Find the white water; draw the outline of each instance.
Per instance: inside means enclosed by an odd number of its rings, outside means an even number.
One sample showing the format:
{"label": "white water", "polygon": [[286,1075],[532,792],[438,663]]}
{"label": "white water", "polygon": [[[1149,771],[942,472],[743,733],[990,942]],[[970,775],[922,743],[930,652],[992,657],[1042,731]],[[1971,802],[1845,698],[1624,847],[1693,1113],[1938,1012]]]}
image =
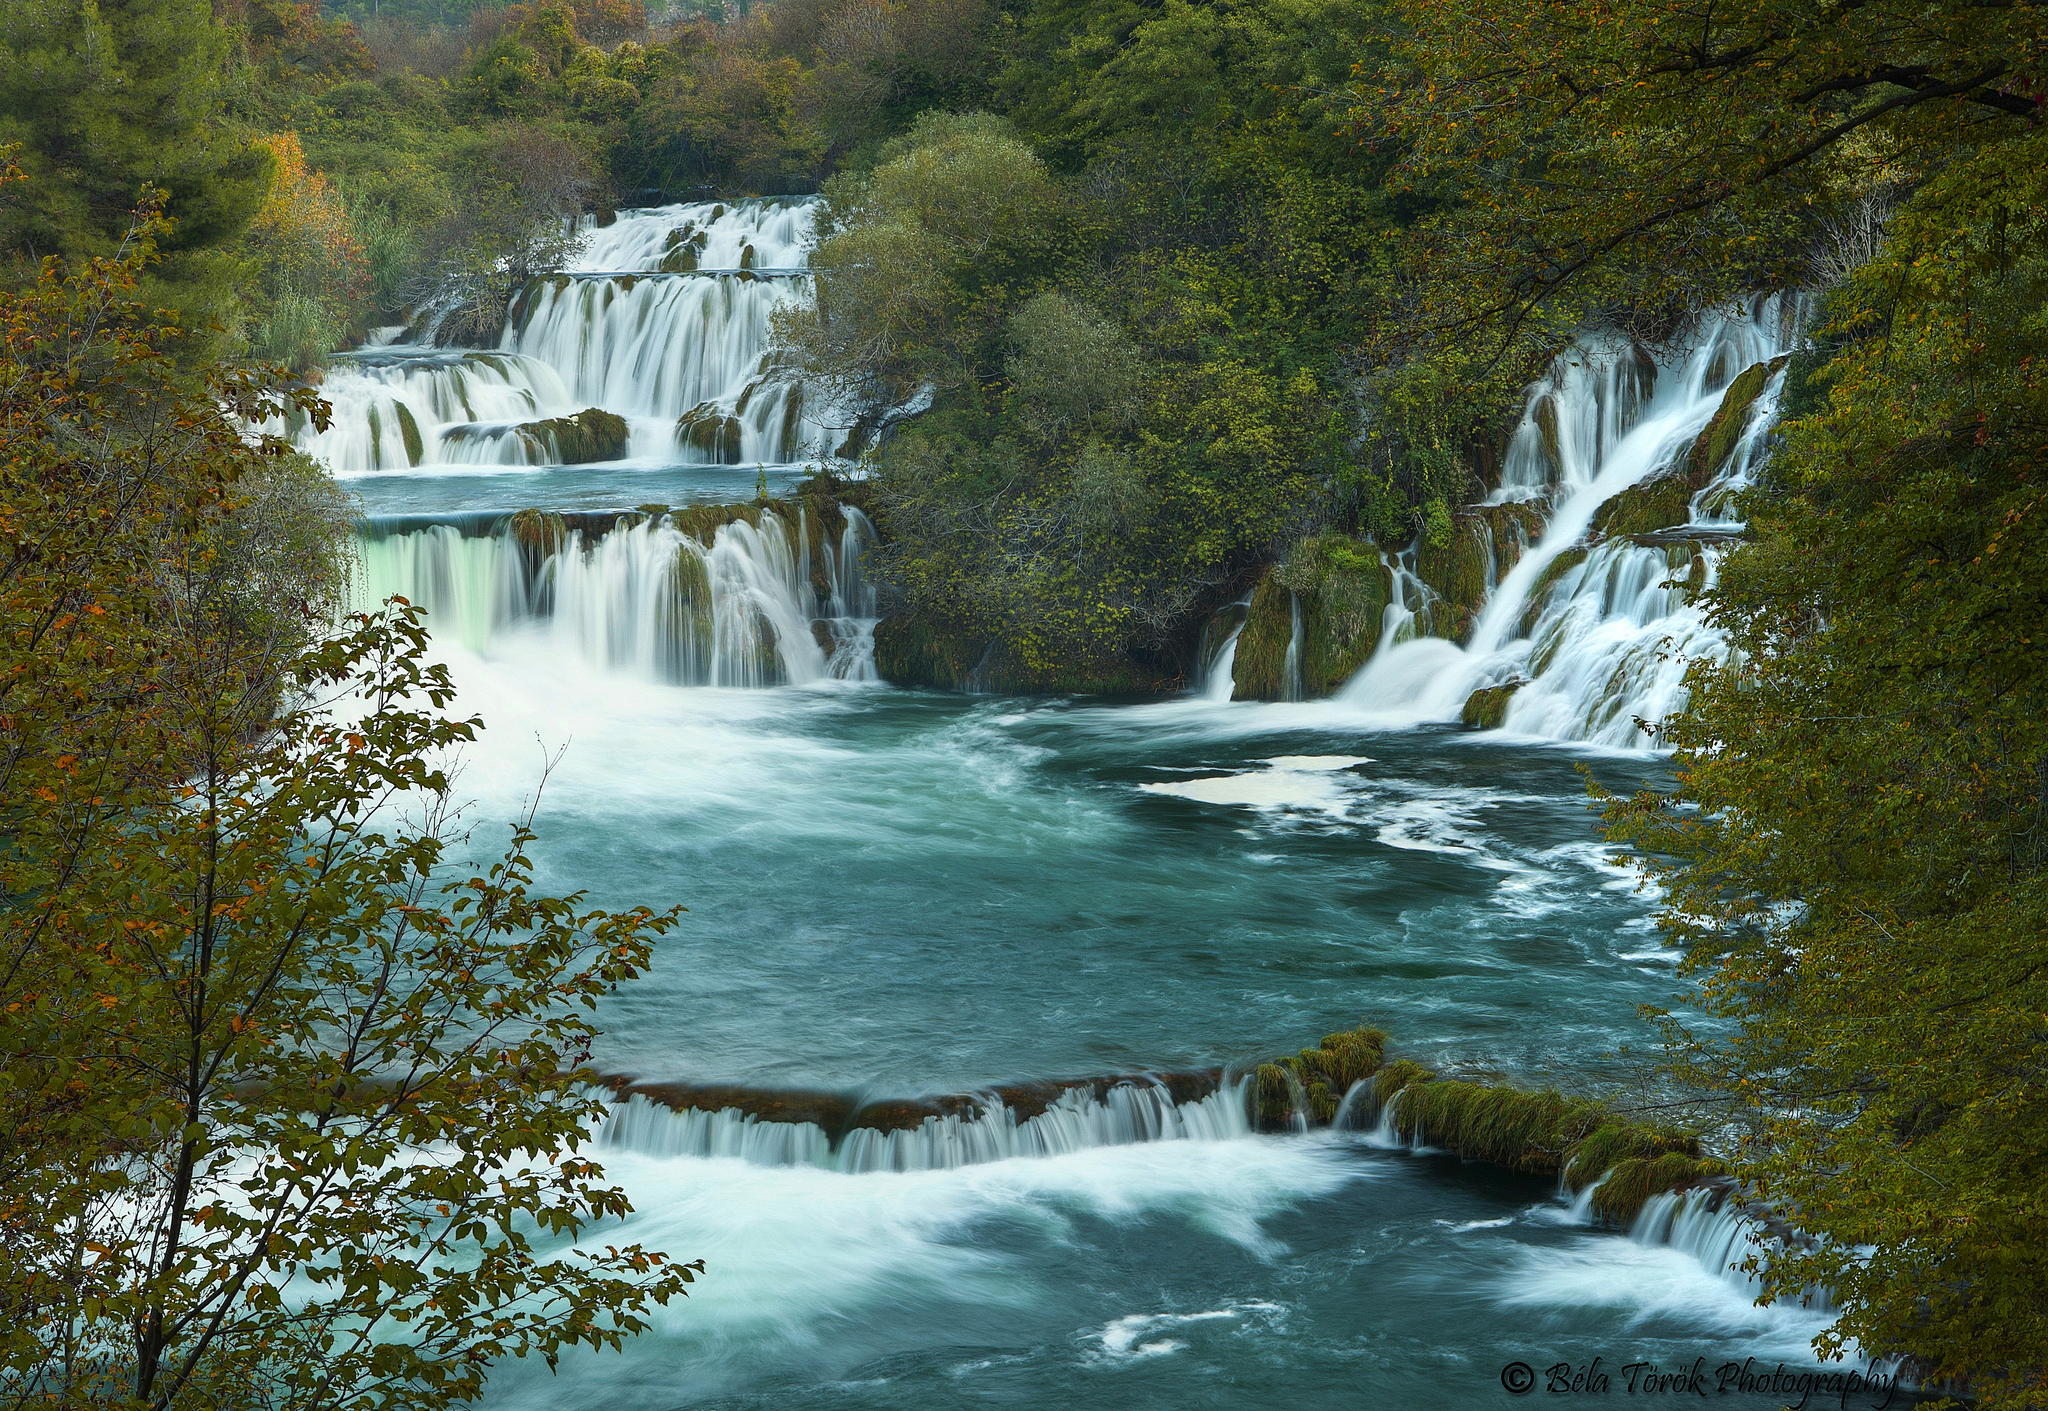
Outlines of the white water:
{"label": "white water", "polygon": [[[821,450],[825,433],[805,415],[801,389],[768,358],[769,320],[776,305],[811,296],[807,262],[815,218],[814,200],[693,203],[628,212],[603,229],[586,224],[579,252],[561,273],[537,279],[514,296],[495,349],[467,350],[386,341],[337,360],[320,389],[334,410],[329,430],[293,427],[294,443],[344,476],[432,467],[514,467],[562,463],[558,449],[512,433],[515,425],[599,408],[625,417],[629,425],[628,458],[670,463],[781,464]],[[680,435],[677,422],[688,413],[715,432]]]}
{"label": "white water", "polygon": [[636,1095],[617,1103],[600,1135],[600,1145],[664,1157],[732,1157],[765,1166],[818,1166],[849,1173],[931,1171],[1015,1159],[1052,1157],[1098,1148],[1167,1141],[1226,1141],[1250,1137],[1246,1080],[1239,1077],[1202,1099],[1178,1104],[1162,1084],[1118,1083],[1098,1098],[1083,1089],[1070,1089],[1037,1115],[1022,1118],[1009,1106],[992,1097],[972,1115],[930,1115],[915,1129],[885,1130],[856,1126],[834,1147],[827,1133],[815,1123],[764,1121],[735,1109],[677,1111]]}
{"label": "white water", "polygon": [[[1379,648],[1338,697],[1392,724],[1455,720],[1474,689],[1526,681],[1509,702],[1503,728],[1513,733],[1627,748],[1648,743],[1637,721],[1656,722],[1684,704],[1683,674],[1691,661],[1723,654],[1726,645],[1682,587],[1667,587],[1703,556],[1709,583],[1719,546],[1708,542],[1649,545],[1615,537],[1592,546],[1582,562],[1543,581],[1563,554],[1584,546],[1601,505],[1680,462],[1716,412],[1729,385],[1744,369],[1777,356],[1790,347],[1792,316],[1777,299],[1750,308],[1707,319],[1689,344],[1659,357],[1612,339],[1584,339],[1532,390],[1492,502],[1533,501],[1548,512],[1543,532],[1494,583],[1464,643],[1414,634],[1420,583],[1399,571]],[[1780,378],[1774,374],[1749,416],[1737,450],[1693,502],[1685,532],[1731,531],[1730,502],[1755,469],[1776,404]]]}
{"label": "white water", "polygon": [[477,537],[449,524],[367,537],[360,543],[355,592],[362,606],[399,594],[425,609],[436,636],[484,655],[511,638],[541,637],[554,657],[675,684],[739,687],[873,680],[874,596],[860,562],[874,531],[860,511],[849,508],[837,541],[817,542],[818,529],[801,509],[794,524],[766,510],[754,525],[741,521],[719,527],[709,545],[678,531],[665,515],[589,537],[572,529],[557,550],[542,556],[520,544],[507,529]]}

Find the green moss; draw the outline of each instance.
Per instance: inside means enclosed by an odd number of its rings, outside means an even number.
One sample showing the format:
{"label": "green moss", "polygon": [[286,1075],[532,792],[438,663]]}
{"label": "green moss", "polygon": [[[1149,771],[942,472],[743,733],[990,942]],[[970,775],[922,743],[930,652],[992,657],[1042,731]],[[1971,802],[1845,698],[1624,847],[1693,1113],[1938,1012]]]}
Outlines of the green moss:
{"label": "green moss", "polygon": [[901,685],[928,686],[954,690],[969,689],[969,679],[984,655],[984,644],[902,616],[887,616],[878,623],[874,635],[876,671],[884,680]]}
{"label": "green moss", "polygon": [[[1631,1223],[1651,1196],[1701,1185],[1727,1177],[1727,1168],[1718,1161],[1681,1151],[1671,1151],[1658,1155],[1624,1159],[1606,1170],[1591,1198],[1594,1209],[1601,1217],[1619,1224]],[[1587,1169],[1596,1169],[1587,1161]]]}
{"label": "green moss", "polygon": [[1477,689],[1469,696],[1461,711],[1461,722],[1471,728],[1486,730],[1497,729],[1503,724],[1509,703],[1515,693],[1528,682],[1519,680]]}
{"label": "green moss", "polygon": [[400,401],[395,408],[398,417],[400,430],[407,456],[409,465],[418,466],[424,458],[423,439],[415,418],[406,404]]}
{"label": "green moss", "polygon": [[1609,499],[1595,514],[1591,527],[1596,534],[1615,536],[1647,533],[1684,524],[1690,519],[1690,501],[1696,488],[1685,475],[1666,473],[1631,487]]}
{"label": "green moss", "polygon": [[[1588,556],[1588,550],[1574,547],[1561,552],[1540,572],[1530,591],[1520,627],[1522,635],[1532,634],[1546,607],[1550,595],[1565,577],[1584,563]],[[1545,667],[1532,665],[1531,669],[1539,673]]]}
{"label": "green moss", "polygon": [[681,532],[708,546],[719,529],[736,522],[758,525],[765,507],[752,504],[712,504],[690,506],[668,512],[670,523]]}
{"label": "green moss", "polygon": [[1701,1155],[1697,1139],[1689,1133],[1639,1122],[1594,1099],[1438,1077],[1410,1060],[1386,1064],[1375,1079],[1375,1096],[1382,1105],[1403,1093],[1395,1122],[1403,1134],[1462,1156],[1541,1176],[1562,1175],[1570,1189],[1581,1190],[1600,1181],[1593,1204],[1606,1218],[1629,1221],[1650,1195],[1700,1183],[1724,1173],[1719,1163]]}
{"label": "green moss", "polygon": [[1233,663],[1234,694],[1243,699],[1284,700],[1290,692],[1285,663],[1292,634],[1293,610],[1291,594],[1279,584],[1273,571],[1266,573],[1254,589]]}
{"label": "green moss", "polygon": [[559,417],[521,424],[515,429],[536,459],[571,465],[621,459],[626,453],[630,436],[628,425],[623,417],[600,408],[590,408],[571,416]]}
{"label": "green moss", "polygon": [[1702,487],[1727,463],[1740,439],[1751,409],[1767,384],[1771,369],[1768,363],[1756,363],[1745,369],[1730,383],[1716,412],[1695,443],[1688,464],[1689,477],[1695,489]]}
{"label": "green moss", "polygon": [[1304,1049],[1294,1055],[1261,1065],[1256,1071],[1254,1120],[1262,1130],[1283,1130],[1291,1126],[1299,1111],[1310,1123],[1326,1125],[1333,1120],[1343,1098],[1355,1084],[1373,1076],[1383,1061],[1386,1035],[1378,1029],[1362,1028],[1325,1035],[1317,1047]]}
{"label": "green moss", "polygon": [[711,464],[731,465],[740,463],[743,445],[743,428],[739,418],[707,402],[683,414],[676,423],[676,435],[681,446]]}
{"label": "green moss", "polygon": [[1493,584],[1493,526],[1486,515],[1467,509],[1455,514],[1450,535],[1440,546],[1425,539],[1417,556],[1417,574],[1436,596],[1437,601],[1431,604],[1431,633],[1456,640],[1464,640]]}
{"label": "green moss", "polygon": [[1554,395],[1546,394],[1537,401],[1532,412],[1546,456],[1553,467],[1561,463],[1560,437],[1556,399]]}
{"label": "green moss", "polygon": [[[1376,544],[1326,532],[1298,542],[1255,588],[1237,650],[1233,675],[1237,696],[1253,699],[1287,699],[1295,690],[1308,699],[1330,695],[1355,673],[1376,649],[1392,590],[1392,577]],[[1293,680],[1287,662],[1297,609],[1301,624],[1300,654]]]}
{"label": "green moss", "polygon": [[1261,1064],[1255,1071],[1253,1087],[1253,1123],[1261,1131],[1286,1130],[1291,1124],[1293,1113],[1294,1086],[1286,1069],[1275,1063]]}
{"label": "green moss", "polygon": [[514,513],[507,522],[507,529],[513,539],[532,554],[543,558],[557,552],[569,533],[563,515],[536,508],[530,508]]}
{"label": "green moss", "polygon": [[692,227],[678,228],[670,232],[665,242],[663,256],[659,264],[661,271],[672,273],[683,273],[695,271],[708,239],[708,232]]}

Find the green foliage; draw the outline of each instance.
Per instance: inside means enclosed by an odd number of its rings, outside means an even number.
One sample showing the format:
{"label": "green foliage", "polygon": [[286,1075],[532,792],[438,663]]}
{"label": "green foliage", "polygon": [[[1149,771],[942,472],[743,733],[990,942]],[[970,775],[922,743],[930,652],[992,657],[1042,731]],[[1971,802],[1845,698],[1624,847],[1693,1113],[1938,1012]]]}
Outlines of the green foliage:
{"label": "green foliage", "polygon": [[1962,5],[1933,10],[1896,0],[1839,8],[1779,0],[1730,8],[1707,0],[1617,0],[1594,11],[1560,0],[1395,0],[1399,42],[1355,81],[1351,127],[1361,138],[1407,145],[1399,175],[1424,193],[1448,187],[1467,192],[1428,220],[1413,248],[1421,330],[1434,341],[1469,344],[1476,334],[1493,350],[1542,344],[1590,313],[1616,314],[1653,329],[1688,311],[1756,288],[1802,284],[1817,268],[1825,278],[1867,256],[1871,201],[1940,169],[1954,151],[2037,122],[2042,96],[2019,78],[2041,55],[2040,18],[2030,6]]}
{"label": "green foliage", "polygon": [[1772,1264],[1769,1286],[1787,1296],[1809,1282],[1831,1287],[1843,1312],[1824,1342],[1911,1351],[1937,1377],[1965,1377],[1984,1406],[2040,1406],[2048,1178],[2048,951],[2048,857],[2043,841],[2048,665],[2041,631],[2048,557],[2040,476],[2047,426],[2048,192],[2040,137],[1984,142],[1927,183],[1900,209],[1881,252],[1830,297],[1821,340],[1827,359],[1801,374],[1806,407],[1746,508],[1755,537],[1729,556],[1711,600],[1738,653],[1725,666],[1695,671],[1693,705],[1667,729],[1682,772],[1679,793],[1611,802],[1613,835],[1639,844],[1670,893],[1665,924],[1685,949],[1698,1003],[1734,1029],[1679,1035],[1685,1074],[1727,1102],[1744,1188],[1819,1241]]}
{"label": "green foliage", "polygon": [[46,256],[82,258],[112,254],[126,235],[148,189],[166,192],[162,259],[146,274],[151,298],[180,311],[196,337],[185,340],[186,357],[195,363],[219,351],[207,327],[236,321],[242,272],[231,246],[262,202],[271,162],[246,131],[226,119],[225,79],[232,52],[231,34],[215,24],[209,0],[144,0],[102,7],[76,0],[3,0],[0,11],[0,150],[18,146],[16,159],[32,180],[7,188],[0,207],[0,279],[19,287],[34,278],[35,262]]}

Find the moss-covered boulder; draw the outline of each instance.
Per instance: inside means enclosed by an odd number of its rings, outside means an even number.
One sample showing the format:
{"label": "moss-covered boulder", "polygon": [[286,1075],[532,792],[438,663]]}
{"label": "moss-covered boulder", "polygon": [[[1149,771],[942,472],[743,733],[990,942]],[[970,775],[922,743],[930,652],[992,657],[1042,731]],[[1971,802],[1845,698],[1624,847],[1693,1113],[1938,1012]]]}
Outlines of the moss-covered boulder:
{"label": "moss-covered boulder", "polygon": [[1504,722],[1509,703],[1515,693],[1528,683],[1522,679],[1476,689],[1467,699],[1461,711],[1461,723],[1471,728],[1484,730],[1499,729]]}
{"label": "moss-covered boulder", "polygon": [[708,401],[683,414],[676,423],[676,437],[680,450],[709,464],[732,465],[740,463],[744,437],[743,427],[739,417]]}
{"label": "moss-covered boulder", "polygon": [[518,424],[515,430],[537,461],[573,465],[620,459],[626,455],[631,432],[623,416],[599,408],[590,408],[574,415]]}
{"label": "moss-covered boulder", "polygon": [[1595,515],[1591,529],[1595,536],[1640,535],[1684,525],[1691,520],[1691,500],[1725,469],[1772,374],[1783,365],[1783,357],[1747,367],[1732,380],[1715,412],[1681,463],[1612,497]]}
{"label": "moss-covered boulder", "polygon": [[1422,630],[1431,635],[1464,641],[1493,587],[1540,535],[1545,524],[1540,509],[1531,503],[1514,503],[1467,507],[1452,514],[1448,533],[1426,537],[1417,552],[1416,571],[1433,596],[1420,612]]}
{"label": "moss-covered boulder", "polygon": [[1452,1151],[1459,1156],[1558,1180],[1575,1192],[1595,1185],[1593,1208],[1605,1218],[1626,1224],[1652,1194],[1699,1185],[1726,1176],[1722,1164],[1703,1153],[1696,1135],[1680,1129],[1642,1122],[1597,1099],[1441,1077],[1410,1061],[1385,1064],[1374,1079],[1374,1095],[1382,1107],[1394,1102],[1391,1123],[1403,1136]]}
{"label": "moss-covered boulder", "polygon": [[1566,577],[1585,563],[1589,553],[1585,548],[1575,547],[1560,552],[1538,575],[1529,593],[1519,629],[1521,635],[1527,636],[1533,633],[1547,606],[1552,594]]}
{"label": "moss-covered boulder", "polygon": [[1690,518],[1690,503],[1697,488],[1688,476],[1678,471],[1671,471],[1635,485],[1610,498],[1596,511],[1591,528],[1596,535],[1605,536],[1642,534],[1686,524]]}
{"label": "moss-covered boulder", "polygon": [[[1233,664],[1234,694],[1242,698],[1271,700],[1327,697],[1349,679],[1376,649],[1392,590],[1392,575],[1376,545],[1340,534],[1324,533],[1301,541],[1254,587]],[[1296,615],[1300,622],[1299,650],[1295,650]]]}
{"label": "moss-covered boulder", "polygon": [[691,223],[671,230],[665,239],[663,253],[657,268],[669,273],[688,273],[696,270],[708,239],[708,232]]}
{"label": "moss-covered boulder", "polygon": [[506,531],[515,542],[532,556],[544,558],[557,553],[569,533],[566,520],[561,514],[536,508],[530,508],[513,513],[506,522]]}
{"label": "moss-covered boulder", "polygon": [[1687,463],[1687,475],[1697,488],[1702,488],[1722,470],[1732,456],[1748,423],[1754,405],[1768,384],[1769,378],[1785,361],[1782,356],[1767,363],[1752,364],[1733,379],[1713,417],[1696,441]]}
{"label": "moss-covered boulder", "polygon": [[1317,1046],[1257,1067],[1252,1078],[1253,1124],[1262,1131],[1288,1130],[1304,1118],[1310,1125],[1326,1125],[1333,1121],[1344,1098],[1354,1085],[1372,1077],[1382,1065],[1386,1035],[1382,1030],[1363,1027],[1325,1035]]}

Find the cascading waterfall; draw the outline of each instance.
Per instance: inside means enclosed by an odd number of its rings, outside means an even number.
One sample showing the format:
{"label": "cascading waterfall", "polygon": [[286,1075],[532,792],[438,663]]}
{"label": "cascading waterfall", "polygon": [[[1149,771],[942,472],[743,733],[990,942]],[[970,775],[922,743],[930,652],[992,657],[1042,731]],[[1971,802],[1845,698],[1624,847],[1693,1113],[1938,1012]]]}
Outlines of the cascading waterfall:
{"label": "cascading waterfall", "polygon": [[1168,1141],[1223,1141],[1251,1136],[1248,1078],[1231,1078],[1206,1097],[1178,1102],[1163,1083],[1115,1083],[1098,1095],[1085,1088],[1070,1089],[1028,1118],[993,1096],[971,1114],[928,1114],[917,1127],[885,1129],[855,1125],[835,1143],[818,1123],[767,1121],[734,1108],[678,1111],[635,1094],[616,1102],[599,1134],[599,1145],[659,1156],[732,1157],[765,1166],[815,1166],[849,1173],[943,1170],[1010,1159],[1054,1156],[1088,1149]]}
{"label": "cascading waterfall", "polygon": [[[626,212],[605,227],[586,220],[579,252],[567,268],[531,281],[513,297],[495,349],[453,349],[422,342],[381,344],[337,357],[320,390],[333,408],[332,425],[324,433],[300,421],[285,428],[297,446],[343,476],[433,466],[526,466],[645,459],[692,464],[786,464],[823,449],[824,431],[807,415],[801,386],[768,356],[770,318],[777,305],[811,297],[807,261],[816,215],[815,199],[794,198],[686,204]],[[567,438],[535,425],[593,410],[624,418],[625,433]]]}
{"label": "cascading waterfall", "polygon": [[374,526],[360,544],[356,597],[365,606],[397,593],[425,609],[435,634],[481,653],[509,634],[539,634],[570,659],[673,683],[733,687],[873,679],[874,594],[860,562],[874,535],[871,523],[849,506],[837,537],[822,535],[806,509],[787,517],[769,510],[719,526],[708,543],[677,528],[669,516],[644,517],[595,534],[572,528],[550,549],[527,543],[511,522],[482,535],[448,523],[381,533]]}
{"label": "cascading waterfall", "polygon": [[1490,538],[1489,591],[1463,644],[1414,632],[1418,604],[1410,550],[1398,567],[1379,649],[1340,693],[1341,699],[1403,722],[1454,720],[1475,689],[1513,686],[1503,723],[1507,731],[1621,747],[1646,743],[1637,719],[1655,722],[1683,704],[1683,675],[1689,661],[1721,653],[1726,645],[1691,602],[1697,589],[1710,582],[1722,541],[1741,527],[1729,517],[1733,498],[1757,468],[1775,411],[1783,373],[1774,367],[1746,415],[1735,449],[1691,498],[1683,517],[1651,533],[1602,534],[1596,526],[1603,508],[1631,489],[1680,470],[1738,376],[1760,364],[1774,365],[1792,345],[1796,309],[1777,298],[1707,319],[1683,347],[1659,356],[1609,337],[1583,339],[1531,392],[1491,504],[1529,502],[1547,512],[1537,541],[1510,555]]}

